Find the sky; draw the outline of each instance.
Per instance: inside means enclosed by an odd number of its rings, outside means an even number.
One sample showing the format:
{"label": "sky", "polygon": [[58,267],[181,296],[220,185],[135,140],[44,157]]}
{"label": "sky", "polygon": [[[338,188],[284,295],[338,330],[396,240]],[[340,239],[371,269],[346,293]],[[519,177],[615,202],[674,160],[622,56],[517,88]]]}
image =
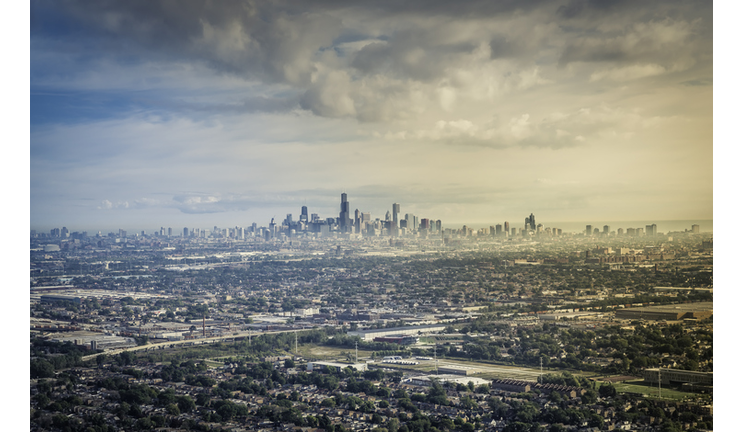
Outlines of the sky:
{"label": "sky", "polygon": [[394,202],[401,204],[401,213],[442,220],[444,227],[508,222],[518,227],[531,212],[539,222],[697,220],[713,219],[713,6],[711,1],[381,1],[239,2],[238,1],[30,1],[30,226],[40,231],[65,226],[74,231],[175,229],[267,225],[273,216],[280,222],[290,212],[297,218],[302,205],[323,217],[338,217],[341,192],[347,192],[351,207],[383,219]]}

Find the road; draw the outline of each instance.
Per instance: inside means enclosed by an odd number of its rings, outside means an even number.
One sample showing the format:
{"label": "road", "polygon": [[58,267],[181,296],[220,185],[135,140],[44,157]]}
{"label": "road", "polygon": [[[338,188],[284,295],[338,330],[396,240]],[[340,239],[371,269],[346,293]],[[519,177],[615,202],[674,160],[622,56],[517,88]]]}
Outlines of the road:
{"label": "road", "polygon": [[[285,330],[261,332],[238,332],[227,335],[198,339],[193,339],[173,341],[163,342],[111,350],[103,352],[104,355],[116,355],[126,351],[137,351],[144,350],[146,351],[159,349],[172,348],[178,345],[194,346],[215,343],[221,341],[235,339],[241,339],[269,334],[293,333],[309,329],[298,329],[296,330]],[[95,359],[100,353],[84,356],[80,359],[84,361]]]}

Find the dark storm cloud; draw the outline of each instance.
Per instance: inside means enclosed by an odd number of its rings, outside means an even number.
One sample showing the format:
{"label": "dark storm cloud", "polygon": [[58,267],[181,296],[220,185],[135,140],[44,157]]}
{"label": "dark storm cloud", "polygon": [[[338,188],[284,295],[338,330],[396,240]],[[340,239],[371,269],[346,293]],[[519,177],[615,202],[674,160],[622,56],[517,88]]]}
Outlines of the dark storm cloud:
{"label": "dark storm cloud", "polygon": [[[597,72],[591,79],[628,79],[687,69],[709,45],[710,10],[691,2],[645,3],[629,1],[467,1],[454,3],[447,1],[373,2],[359,1],[275,2],[170,0],[101,1],[85,0],[58,2],[36,0],[31,3],[32,60],[32,87],[50,74],[80,73],[81,64],[95,71],[99,59],[108,59],[124,69],[140,63],[199,64],[219,73],[270,86],[284,86],[284,96],[248,95],[241,106],[237,102],[201,104],[179,99],[169,103],[177,109],[221,112],[228,110],[283,112],[299,107],[322,117],[350,117],[374,122],[417,115],[429,101],[413,101],[410,83],[432,86],[415,90],[419,92],[433,92],[442,80],[455,88],[464,87],[452,73],[459,67],[474,70],[491,66],[488,62],[515,61],[521,67],[564,65],[577,62],[596,63],[635,69]],[[483,46],[489,49],[488,59],[475,56],[475,51]],[[505,82],[511,71],[505,71],[499,80]]]}
{"label": "dark storm cloud", "polygon": [[255,77],[268,82],[281,82],[306,83],[312,70],[309,61],[314,53],[329,45],[339,33],[340,23],[337,18],[322,14],[306,13],[291,15],[269,3],[264,2],[150,1],[79,1],[59,3],[37,1],[32,3],[32,34],[53,38],[63,28],[77,28],[81,29],[67,34],[71,41],[97,39],[99,46],[116,45],[121,49],[134,53],[132,45],[138,47],[137,55],[153,54],[206,62],[217,70],[241,75],[245,78]]}

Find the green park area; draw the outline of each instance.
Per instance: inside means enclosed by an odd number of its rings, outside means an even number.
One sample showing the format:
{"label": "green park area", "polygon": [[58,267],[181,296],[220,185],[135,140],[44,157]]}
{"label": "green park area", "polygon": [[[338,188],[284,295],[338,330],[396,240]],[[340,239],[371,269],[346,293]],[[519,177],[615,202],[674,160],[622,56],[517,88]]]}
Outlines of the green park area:
{"label": "green park area", "polygon": [[619,383],[615,383],[613,384],[618,393],[629,393],[643,395],[647,395],[648,397],[665,399],[680,400],[694,396],[696,394],[677,390],[670,388],[662,388],[660,395],[660,390],[657,385],[650,385],[642,381],[644,380],[635,380]]}

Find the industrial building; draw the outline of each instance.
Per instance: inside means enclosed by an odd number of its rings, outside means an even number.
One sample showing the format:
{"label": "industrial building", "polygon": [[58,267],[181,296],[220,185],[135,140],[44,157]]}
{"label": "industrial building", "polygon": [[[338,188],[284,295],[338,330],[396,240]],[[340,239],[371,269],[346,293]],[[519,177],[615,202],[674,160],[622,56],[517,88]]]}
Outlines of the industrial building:
{"label": "industrial building", "polygon": [[490,381],[481,378],[469,377],[464,377],[457,375],[444,374],[446,375],[436,375],[418,376],[410,378],[407,382],[412,385],[430,387],[434,380],[443,383],[461,384],[465,385],[471,382],[476,386],[486,384],[490,384]]}
{"label": "industrial building", "polygon": [[376,329],[353,331],[346,332],[348,336],[357,336],[366,341],[372,341],[377,338],[389,337],[403,335],[414,335],[438,332],[442,331],[446,328],[446,324],[438,324],[436,325],[426,325]]}
{"label": "industrial building", "polygon": [[438,367],[438,371],[444,374],[469,376],[477,372],[475,368],[460,366],[453,366],[449,365],[447,366]]}
{"label": "industrial building", "polygon": [[653,384],[657,384],[660,378],[663,385],[680,384],[689,384],[712,387],[713,385],[713,372],[702,372],[664,368],[650,368],[643,371],[644,381]]}
{"label": "industrial building", "polygon": [[696,303],[679,304],[629,308],[616,310],[616,318],[621,319],[667,320],[672,321],[687,319],[705,319],[713,316],[713,302],[700,302]]}
{"label": "industrial building", "polygon": [[307,362],[307,370],[308,372],[324,370],[332,370],[338,372],[343,370],[348,367],[351,367],[359,371],[366,371],[368,366],[364,363],[355,363],[351,364],[328,362]]}

